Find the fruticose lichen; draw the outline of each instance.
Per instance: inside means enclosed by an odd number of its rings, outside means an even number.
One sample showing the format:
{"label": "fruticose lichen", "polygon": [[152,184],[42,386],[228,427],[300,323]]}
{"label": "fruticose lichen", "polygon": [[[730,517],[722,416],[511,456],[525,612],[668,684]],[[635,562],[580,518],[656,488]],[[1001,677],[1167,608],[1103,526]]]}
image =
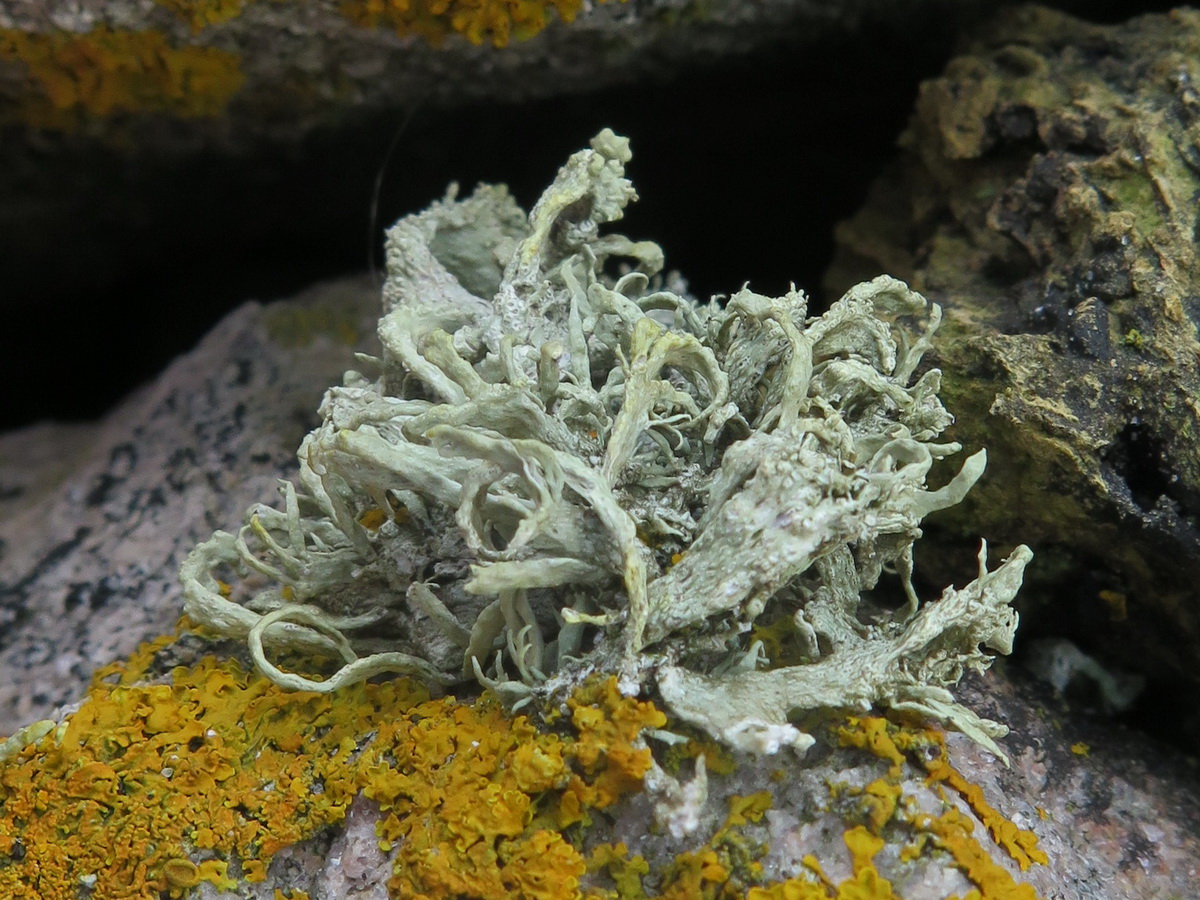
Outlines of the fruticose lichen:
{"label": "fruticose lichen", "polygon": [[[654,684],[673,713],[736,748],[768,752],[812,743],[787,717],[794,710],[883,706],[918,712],[958,729],[998,753],[993,738],[1006,730],[955,703],[947,687],[1010,648],[1018,617],[1009,606],[1031,553],[1023,545],[991,573],[981,550],[979,579],[922,606],[911,583],[914,544],[924,515],[959,501],[985,468],[983,450],[968,458],[942,488],[925,488],[932,464],[961,448],[938,438],[953,419],[938,400],[939,371],[916,372],[940,320],[940,309],[889,276],[856,286],[818,317],[798,290],[773,299],[744,288],[723,303],[691,300],[679,279],[663,278],[660,247],[600,231],[636,196],[624,174],[629,142],[605,129],[569,160],[527,218],[503,187],[481,186],[465,201],[456,192],[390,229],[379,357],[368,357],[323,399],[321,424],[299,447],[299,484],[282,483],[283,509],[254,505],[237,534],[218,532],[194,550],[181,569],[188,616],[210,629],[246,640],[257,666],[280,686],[325,693],[383,672],[403,673],[440,686],[475,679],[516,707],[537,695],[563,697],[593,672],[616,673],[627,694]],[[280,669],[271,659],[284,650],[344,661],[323,681]],[[859,613],[886,571],[892,572],[905,600],[897,609]],[[780,634],[781,622],[794,658],[768,658],[757,633]]]}

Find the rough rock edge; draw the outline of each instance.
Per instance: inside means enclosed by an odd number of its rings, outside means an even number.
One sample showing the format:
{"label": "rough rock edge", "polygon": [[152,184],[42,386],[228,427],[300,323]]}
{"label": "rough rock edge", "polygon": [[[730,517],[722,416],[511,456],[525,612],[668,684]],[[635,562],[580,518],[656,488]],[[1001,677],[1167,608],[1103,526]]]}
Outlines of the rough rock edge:
{"label": "rough rock edge", "polygon": [[[941,524],[966,534],[1030,541],[1043,563],[1029,574],[1042,582],[1040,607],[1025,605],[1088,650],[1151,677],[1151,690],[1187,704],[1200,679],[1200,611],[1194,587],[1200,575],[1200,443],[1197,307],[1200,273],[1195,250],[1195,193],[1200,187],[1199,14],[1187,8],[1102,27],[1038,6],[1008,10],[976,35],[940,77],[924,83],[894,171],[878,180],[864,209],[838,228],[839,252],[826,282],[833,289],[885,266],[946,307],[946,326],[936,351],[946,374],[945,395],[959,417],[955,433],[967,446],[986,441],[996,463],[961,507],[944,515]],[[1200,718],[1194,716],[1181,732],[1200,738]]]}
{"label": "rough rock edge", "polygon": [[141,641],[171,630],[179,614],[177,571],[185,553],[199,540],[239,514],[253,499],[275,495],[277,479],[295,470],[293,444],[311,425],[321,393],[343,371],[353,343],[371,349],[378,292],[367,280],[356,278],[317,286],[280,305],[247,304],[227,316],[201,343],[95,425],[40,424],[0,436],[0,672],[0,734],[7,734],[77,698],[95,668],[129,654]]}

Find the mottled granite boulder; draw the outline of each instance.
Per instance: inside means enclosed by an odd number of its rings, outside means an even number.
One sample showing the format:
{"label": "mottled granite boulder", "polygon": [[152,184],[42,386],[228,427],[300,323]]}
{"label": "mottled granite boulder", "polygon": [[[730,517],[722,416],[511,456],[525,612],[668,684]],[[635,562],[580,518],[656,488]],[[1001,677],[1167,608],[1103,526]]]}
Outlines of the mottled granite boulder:
{"label": "mottled granite boulder", "polygon": [[1069,635],[1091,650],[1151,677],[1151,694],[1186,685],[1173,699],[1182,703],[1200,684],[1200,525],[1200,265],[1196,252],[1200,151],[1200,14],[1187,8],[1102,28],[1035,6],[1005,12],[935,79],[924,84],[895,169],[878,181],[865,208],[839,228],[840,253],[827,281],[836,290],[867,272],[891,271],[946,307],[946,319],[937,347],[948,407],[958,416],[957,437],[967,445],[989,447],[989,472],[963,506],[942,523],[999,540],[1028,540],[1040,561],[1029,570],[1025,600],[1042,599],[1036,615],[1047,631]]}
{"label": "mottled granite boulder", "polygon": [[[968,796],[936,762],[936,743],[891,759],[884,734],[901,739],[893,725],[871,731],[835,719],[811,723],[819,741],[804,760],[790,753],[762,757],[714,755],[709,764],[707,803],[697,804],[692,762],[684,760],[677,785],[631,796],[595,819],[583,849],[621,841],[648,861],[647,890],[695,867],[697,885],[712,887],[722,870],[743,879],[757,860],[768,883],[798,876],[810,854],[832,882],[883,877],[907,900],[941,900],[988,883],[1015,896],[1101,900],[1119,896],[1184,897],[1200,875],[1200,801],[1188,763],[1105,721],[1072,714],[1040,690],[1011,681],[1001,671],[963,682],[967,703],[1014,729],[1001,743],[1014,762],[1009,769],[962,735],[947,736],[947,761],[981,792]],[[127,654],[139,640],[170,630],[182,608],[175,567],[194,542],[238,521],[247,503],[272,498],[276,479],[294,472],[294,448],[311,423],[322,392],[352,361],[352,348],[369,346],[379,290],[363,280],[322,285],[289,302],[246,305],[229,316],[200,345],[97,425],[62,427],[48,424],[3,436],[0,498],[0,614],[4,615],[0,734],[81,699],[92,669]],[[313,899],[387,897],[392,855],[380,849],[374,826],[384,816],[378,805],[360,795],[340,824],[275,854],[262,881],[221,889],[202,882],[193,897],[272,899],[281,891],[306,890]],[[189,638],[165,651],[154,679],[208,651],[245,652]],[[631,869],[614,862],[588,876],[593,885],[614,888],[613,873],[629,888]],[[651,740],[664,764],[672,749]]]}
{"label": "mottled granite boulder", "polygon": [[179,563],[196,542],[237,520],[248,503],[274,498],[276,479],[295,471],[295,446],[312,425],[324,389],[339,381],[354,348],[372,345],[379,292],[366,278],[319,285],[284,304],[248,303],[230,315],[196,347],[95,425],[41,424],[0,436],[0,706],[0,733],[5,734],[78,698],[94,669],[128,653],[141,641],[170,630],[182,614],[176,578]]}

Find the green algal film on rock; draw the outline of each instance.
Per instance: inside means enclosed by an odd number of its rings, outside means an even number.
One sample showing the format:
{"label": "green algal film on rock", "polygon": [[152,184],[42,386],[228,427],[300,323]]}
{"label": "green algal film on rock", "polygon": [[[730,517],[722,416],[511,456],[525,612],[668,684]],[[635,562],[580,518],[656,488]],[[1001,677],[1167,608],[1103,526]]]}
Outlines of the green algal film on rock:
{"label": "green algal film on rock", "polygon": [[[698,303],[676,276],[664,275],[660,247],[603,231],[636,196],[624,174],[629,142],[605,129],[566,164],[527,217],[503,187],[481,186],[465,200],[456,191],[390,229],[378,358],[365,356],[321,404],[322,423],[300,446],[298,484],[282,483],[282,509],[256,504],[237,533],[218,532],[194,550],[181,569],[189,617],[206,627],[247,641],[256,664],[282,686],[325,691],[384,672],[406,673],[443,686],[476,679],[513,705],[569,687],[596,670],[617,673],[625,690],[656,687],[672,712],[736,748],[760,752],[807,747],[812,739],[787,721],[794,710],[882,706],[919,711],[993,748],[1004,728],[958,705],[947,688],[1010,649],[1018,618],[1010,606],[1031,551],[1019,546],[998,569],[987,571],[985,546],[975,582],[921,605],[911,583],[913,548],[924,515],[959,502],[985,469],[984,451],[968,457],[947,484],[932,490],[925,483],[933,463],[962,449],[938,439],[953,419],[938,400],[940,372],[917,370],[939,324],[940,309],[886,275],[853,288],[821,316],[810,317],[803,292],[768,298],[744,288],[724,302]],[[859,598],[893,571],[907,600],[898,608],[861,620]],[[280,669],[274,661],[282,650],[342,660],[341,668],[323,681]],[[785,660],[772,658],[755,634],[768,625],[798,649]]]}

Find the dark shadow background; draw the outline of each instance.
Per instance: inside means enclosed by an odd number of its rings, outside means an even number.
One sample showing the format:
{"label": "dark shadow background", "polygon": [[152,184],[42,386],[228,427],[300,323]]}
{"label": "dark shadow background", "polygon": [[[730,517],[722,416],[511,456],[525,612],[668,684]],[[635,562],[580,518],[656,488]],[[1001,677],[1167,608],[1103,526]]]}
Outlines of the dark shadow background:
{"label": "dark shadow background", "polygon": [[[361,271],[380,258],[382,228],[403,214],[421,209],[457,179],[467,191],[478,181],[506,181],[522,205],[530,206],[564,160],[605,125],[631,137],[635,157],[628,170],[642,198],[621,228],[633,237],[657,240],[700,297],[736,291],[747,280],[758,292],[782,292],[790,282],[814,292],[833,251],[833,225],[859,207],[869,184],[893,153],[921,81],[941,71],[964,21],[927,21],[898,38],[895,22],[880,24],[848,39],[808,47],[768,46],[749,58],[694,71],[674,81],[523,104],[388,110],[292,146],[267,148],[254,157],[203,156],[167,160],[129,149],[49,143],[42,158],[25,153],[7,165],[0,132],[0,394],[0,431],[46,419],[84,420],[97,417],[191,346],[227,312],[248,299],[271,300],[289,295],[318,280]],[[1120,21],[1137,12],[1169,8],[1171,3],[1061,2],[1097,21]],[[377,179],[380,183],[375,241],[368,239]]]}

